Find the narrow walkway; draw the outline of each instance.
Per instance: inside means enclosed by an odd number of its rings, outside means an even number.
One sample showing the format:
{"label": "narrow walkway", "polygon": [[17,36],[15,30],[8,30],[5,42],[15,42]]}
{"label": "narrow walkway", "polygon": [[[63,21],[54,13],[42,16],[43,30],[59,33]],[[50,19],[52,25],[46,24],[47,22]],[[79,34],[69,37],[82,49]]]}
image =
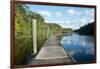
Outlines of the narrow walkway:
{"label": "narrow walkway", "polygon": [[39,64],[65,64],[74,63],[73,59],[71,57],[68,53],[68,52],[65,51],[63,47],[59,44],[59,42],[56,37],[57,36],[52,35],[45,43],[43,47],[42,47],[40,51],[35,58],[34,60],[33,58],[30,64],[36,65]]}

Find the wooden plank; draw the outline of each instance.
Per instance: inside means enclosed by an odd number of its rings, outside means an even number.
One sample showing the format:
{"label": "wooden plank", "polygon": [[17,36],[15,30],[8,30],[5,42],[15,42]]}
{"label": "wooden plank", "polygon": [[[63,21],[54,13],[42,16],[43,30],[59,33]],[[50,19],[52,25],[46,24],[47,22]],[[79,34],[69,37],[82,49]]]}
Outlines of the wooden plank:
{"label": "wooden plank", "polygon": [[68,52],[65,51],[63,47],[59,44],[59,42],[56,37],[55,35],[52,35],[45,43],[38,54],[37,55],[35,59],[32,59],[31,63],[29,64],[54,64],[61,63],[59,64],[63,63],[67,63],[65,64],[72,63],[75,61],[70,57],[72,56],[69,56]]}

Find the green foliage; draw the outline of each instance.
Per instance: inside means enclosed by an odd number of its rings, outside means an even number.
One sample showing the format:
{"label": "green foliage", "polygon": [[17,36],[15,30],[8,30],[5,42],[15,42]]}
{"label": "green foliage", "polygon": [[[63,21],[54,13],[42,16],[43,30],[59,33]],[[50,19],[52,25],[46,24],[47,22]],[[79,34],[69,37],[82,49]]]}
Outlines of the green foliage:
{"label": "green foliage", "polygon": [[48,23],[49,27],[55,35],[57,34],[61,34],[62,28],[61,26],[55,23]]}
{"label": "green foliage", "polygon": [[26,55],[32,52],[32,36],[31,29],[31,25],[29,17],[30,15],[27,13],[28,11],[27,12],[28,8],[26,5],[18,4],[16,4],[15,7],[15,60],[16,64],[24,64],[26,59]]}
{"label": "green foliage", "polygon": [[23,4],[16,4],[15,7],[15,47],[16,45],[15,49],[16,47],[15,52],[15,60],[16,64],[24,64],[27,57],[26,58],[27,55],[32,53],[33,48],[32,47],[33,43],[32,45],[32,27],[31,20],[32,18],[30,17],[34,16],[35,16],[35,17],[37,20],[37,36],[38,50],[39,52],[39,50],[43,44],[46,40],[47,39],[46,36],[47,36],[46,32],[47,32],[46,28],[47,24],[43,22],[45,21],[44,20],[42,16],[41,15],[34,12],[29,11],[28,6],[27,6]]}
{"label": "green foliage", "polygon": [[70,28],[63,28],[62,31],[63,35],[67,35],[70,34],[71,36],[72,32],[72,29]]}
{"label": "green foliage", "polygon": [[79,33],[81,35],[94,35],[94,22],[93,22],[91,23],[90,23],[84,26],[80,27],[80,29],[73,31]]}
{"label": "green foliage", "polygon": [[[27,57],[27,55],[31,54],[33,51],[32,52],[33,48],[32,35],[32,16],[33,16],[35,17],[37,21],[36,20],[37,24],[37,42],[38,52],[40,49],[43,45],[47,39],[47,35],[49,35],[50,38],[50,35],[55,34],[62,28],[58,25],[56,24],[51,25],[47,23],[44,22],[44,18],[39,14],[35,12],[30,11],[27,5],[23,4],[16,4],[15,7],[15,49],[16,47],[15,52],[15,62],[17,65],[21,64],[25,64]],[[50,28],[48,32],[48,27]]]}

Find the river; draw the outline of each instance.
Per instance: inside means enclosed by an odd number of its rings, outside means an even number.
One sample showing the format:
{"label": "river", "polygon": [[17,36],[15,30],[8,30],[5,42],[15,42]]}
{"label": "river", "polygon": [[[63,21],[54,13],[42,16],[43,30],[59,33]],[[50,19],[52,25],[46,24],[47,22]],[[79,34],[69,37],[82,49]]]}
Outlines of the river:
{"label": "river", "polygon": [[81,35],[75,34],[71,34],[73,35],[66,36],[62,36],[61,40],[60,41],[62,45],[65,49],[67,52],[68,50],[70,54],[76,61],[76,62],[80,63],[87,62],[93,62],[94,60],[94,50],[95,46],[94,48],[95,44],[94,46],[93,36]]}

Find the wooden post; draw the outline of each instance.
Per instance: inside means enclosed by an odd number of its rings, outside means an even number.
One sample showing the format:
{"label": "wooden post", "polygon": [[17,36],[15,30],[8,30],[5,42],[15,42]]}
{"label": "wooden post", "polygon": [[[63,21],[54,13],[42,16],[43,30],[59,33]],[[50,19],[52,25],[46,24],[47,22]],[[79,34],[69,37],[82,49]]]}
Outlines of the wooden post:
{"label": "wooden post", "polygon": [[37,36],[36,32],[37,34],[36,27],[36,19],[33,18],[32,21],[32,29],[33,41],[33,54],[34,56],[37,52]]}

